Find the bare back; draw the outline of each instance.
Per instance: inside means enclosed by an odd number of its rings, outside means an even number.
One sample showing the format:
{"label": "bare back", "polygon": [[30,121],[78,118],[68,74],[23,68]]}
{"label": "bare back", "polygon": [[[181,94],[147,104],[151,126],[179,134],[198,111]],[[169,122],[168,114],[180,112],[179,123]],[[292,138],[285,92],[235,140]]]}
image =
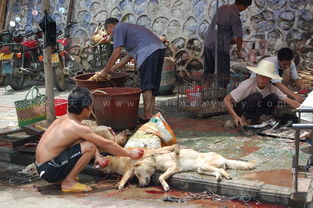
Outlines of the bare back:
{"label": "bare back", "polygon": [[84,126],[79,122],[72,119],[65,115],[64,117],[56,119],[50,126],[43,135],[37,147],[36,154],[36,161],[39,163],[43,163],[53,159],[66,149],[70,147],[81,140],[80,133],[84,129],[89,127]]}

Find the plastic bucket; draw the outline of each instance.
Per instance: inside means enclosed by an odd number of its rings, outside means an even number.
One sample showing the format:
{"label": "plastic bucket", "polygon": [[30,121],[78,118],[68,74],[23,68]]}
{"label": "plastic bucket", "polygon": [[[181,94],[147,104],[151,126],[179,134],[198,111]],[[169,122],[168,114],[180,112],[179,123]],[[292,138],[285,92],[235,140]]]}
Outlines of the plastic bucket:
{"label": "plastic bucket", "polygon": [[165,57],[162,70],[160,87],[159,89],[159,93],[162,95],[168,95],[173,94],[173,92],[175,85],[176,81],[175,72],[175,64],[167,59]]}
{"label": "plastic bucket", "polygon": [[67,114],[67,109],[68,103],[67,99],[63,99],[55,98],[54,100],[54,104],[55,116],[61,116],[65,114]]}
{"label": "plastic bucket", "polygon": [[93,95],[93,111],[98,125],[103,125],[108,126],[115,130],[119,130],[130,129],[136,126],[138,115],[139,101],[141,90],[137,88],[125,88],[118,87],[114,88],[104,88],[96,89],[92,91]]}
{"label": "plastic bucket", "polygon": [[95,74],[96,73],[89,73],[78,75],[74,77],[74,80],[77,86],[85,87],[91,90],[99,88],[114,87],[124,87],[127,80],[128,73],[118,72],[113,72],[111,75],[111,80],[107,81],[89,81],[87,80]]}

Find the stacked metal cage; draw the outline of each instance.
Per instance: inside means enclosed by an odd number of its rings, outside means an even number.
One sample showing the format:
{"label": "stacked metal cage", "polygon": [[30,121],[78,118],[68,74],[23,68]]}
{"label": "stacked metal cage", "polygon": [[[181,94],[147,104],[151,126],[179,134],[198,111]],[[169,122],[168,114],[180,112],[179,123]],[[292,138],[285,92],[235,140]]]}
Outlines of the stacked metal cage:
{"label": "stacked metal cage", "polygon": [[184,82],[178,86],[177,97],[177,107],[179,111],[184,112],[189,112],[193,116],[199,117],[203,117],[222,114],[227,112],[223,99],[227,94],[238,86],[240,82],[247,78],[242,74],[232,74],[229,76],[213,75],[207,76],[202,79],[198,81],[188,82]]}

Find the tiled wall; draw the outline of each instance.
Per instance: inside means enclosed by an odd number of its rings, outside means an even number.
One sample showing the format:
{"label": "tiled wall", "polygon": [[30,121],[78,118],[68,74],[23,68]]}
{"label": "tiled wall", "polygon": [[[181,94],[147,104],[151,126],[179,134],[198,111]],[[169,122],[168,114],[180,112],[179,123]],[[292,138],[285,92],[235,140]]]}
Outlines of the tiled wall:
{"label": "tiled wall", "polygon": [[[87,71],[93,58],[89,47],[88,49],[89,40],[98,22],[104,22],[107,17],[115,17],[122,21],[139,24],[148,28],[158,35],[165,34],[175,47],[176,51],[174,55],[179,65],[188,70],[202,70],[203,39],[203,35],[209,24],[215,12],[216,4],[217,0],[93,0],[75,0],[73,21],[79,22],[71,28],[71,34],[73,38],[74,46],[72,52],[81,58],[81,62]],[[299,65],[312,68],[313,62],[312,36],[313,32],[313,0],[253,0],[252,6],[241,14],[244,27],[244,40],[267,39],[268,53],[273,54],[280,48],[284,46],[292,47],[296,52],[301,64]],[[25,26],[26,29],[31,27],[32,21],[38,21],[42,13],[41,4],[41,0],[15,0],[13,18],[14,19],[16,15],[22,17],[21,26]],[[63,28],[66,20],[66,14],[59,13],[59,8],[64,7],[67,12],[69,0],[50,0],[51,4],[51,11],[60,28]],[[219,0],[220,4],[233,3],[231,0]],[[33,8],[39,11],[39,15],[33,17],[32,12]],[[247,55],[250,49],[246,48]]]}

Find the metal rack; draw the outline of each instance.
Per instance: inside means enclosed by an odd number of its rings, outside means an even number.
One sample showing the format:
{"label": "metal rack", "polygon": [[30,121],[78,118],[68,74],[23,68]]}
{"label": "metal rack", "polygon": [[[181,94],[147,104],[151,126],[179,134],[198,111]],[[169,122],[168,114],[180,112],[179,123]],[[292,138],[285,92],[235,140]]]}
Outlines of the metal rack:
{"label": "metal rack", "polygon": [[[292,192],[291,199],[296,200],[302,200],[303,197],[301,197],[304,193],[299,191],[299,184],[298,186],[299,180],[298,174],[299,172],[299,144],[300,130],[309,129],[313,131],[313,123],[309,123],[307,124],[303,123],[299,123],[297,124],[293,124],[292,127],[296,130],[295,135],[295,154],[292,159],[292,171],[293,177],[292,188]],[[297,109],[297,111],[299,115],[299,121],[301,121],[301,113],[312,113],[313,115],[313,108],[301,108],[301,107]],[[311,161],[313,160],[313,155],[311,152],[311,155],[308,161],[311,165]],[[313,150],[313,145],[312,147],[312,152]]]}

